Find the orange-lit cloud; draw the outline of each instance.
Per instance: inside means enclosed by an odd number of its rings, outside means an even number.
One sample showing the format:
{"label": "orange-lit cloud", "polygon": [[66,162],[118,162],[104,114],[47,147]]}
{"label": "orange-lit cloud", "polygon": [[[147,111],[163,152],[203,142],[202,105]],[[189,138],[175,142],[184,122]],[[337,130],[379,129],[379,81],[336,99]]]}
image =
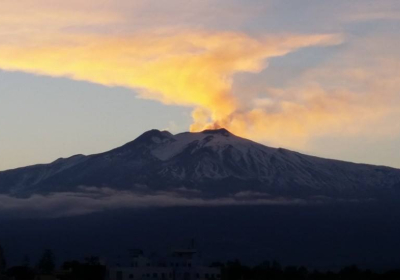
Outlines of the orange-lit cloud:
{"label": "orange-lit cloud", "polygon": [[[253,108],[247,111],[235,113],[226,119],[217,124],[217,126],[226,127],[234,133],[246,137],[267,143],[274,146],[280,146],[298,149],[304,149],[311,138],[328,134],[357,135],[364,133],[367,125],[372,125],[375,120],[387,113],[387,106],[380,100],[376,100],[376,96],[367,94],[366,96],[355,96],[353,92],[346,91],[328,92],[317,84],[302,88],[291,88],[283,90],[278,90],[284,99],[273,101],[269,98],[253,100],[255,104]],[[215,123],[210,123],[204,127],[215,127]],[[269,89],[272,93],[275,89]]]}
{"label": "orange-lit cloud", "polygon": [[[396,39],[380,38],[375,36],[354,42],[337,57],[314,69],[310,69],[282,88],[275,88],[267,87],[258,89],[262,94],[257,97],[248,99],[244,94],[241,98],[242,109],[221,121],[218,125],[226,127],[236,134],[251,138],[271,145],[288,147],[296,149],[309,149],[308,145],[312,139],[329,135],[338,135],[342,138],[348,137],[389,138],[398,135],[400,125],[393,120],[400,117],[400,79],[397,74],[398,68],[399,54],[395,46]],[[205,126],[214,127],[215,123],[209,123]]]}
{"label": "orange-lit cloud", "polygon": [[[231,94],[233,74],[241,72],[259,72],[266,66],[266,59],[287,54],[301,47],[336,44],[342,40],[339,35],[296,35],[272,36],[261,38],[253,38],[242,33],[228,32],[215,32],[195,30],[172,31],[168,30],[154,30],[150,33],[138,33],[127,36],[82,35],[48,34],[28,38],[17,44],[0,44],[0,68],[11,71],[16,70],[52,76],[65,76],[79,80],[84,80],[111,86],[124,86],[137,89],[142,97],[158,100],[164,103],[195,107],[195,122],[201,110],[204,119],[214,122],[222,121],[240,108],[237,98]],[[197,121],[192,128],[201,127]]]}

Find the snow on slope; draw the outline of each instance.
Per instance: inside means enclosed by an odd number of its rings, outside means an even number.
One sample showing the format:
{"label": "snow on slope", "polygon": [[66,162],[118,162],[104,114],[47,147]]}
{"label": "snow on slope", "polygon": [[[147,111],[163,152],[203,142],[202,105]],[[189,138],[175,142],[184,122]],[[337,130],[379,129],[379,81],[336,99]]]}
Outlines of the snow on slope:
{"label": "snow on slope", "polygon": [[202,132],[194,133],[186,132],[175,135],[171,135],[169,141],[157,139],[155,142],[162,144],[153,150],[152,149],[152,154],[161,160],[165,161],[168,160],[182,152],[192,143],[197,142],[197,149],[192,150],[193,153],[198,149],[206,147],[210,148],[215,152],[220,152],[229,147],[233,147],[243,155],[247,154],[251,149],[266,150],[271,149],[246,139],[235,136],[223,128],[218,130],[206,130]]}

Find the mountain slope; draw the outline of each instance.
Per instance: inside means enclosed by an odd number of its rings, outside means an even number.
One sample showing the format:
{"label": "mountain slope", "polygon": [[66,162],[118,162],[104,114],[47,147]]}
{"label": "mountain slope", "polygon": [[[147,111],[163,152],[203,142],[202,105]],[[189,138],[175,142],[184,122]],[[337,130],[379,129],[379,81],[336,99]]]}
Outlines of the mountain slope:
{"label": "mountain slope", "polygon": [[314,157],[283,149],[274,149],[236,136],[224,129],[208,130],[198,133],[184,133],[173,135],[166,131],[153,130],[146,132],[133,141],[107,152],[88,156],[78,155],[65,159],[59,159],[49,164],[36,165],[7,171],[0,172],[0,192],[19,196],[37,193],[45,193],[76,190],[83,186],[90,187],[105,187],[122,190],[129,190],[141,193],[178,190],[202,196],[226,196],[245,192],[264,193],[274,195],[300,197],[317,196],[365,198],[397,194],[400,190],[400,170],[386,167],[351,163]]}

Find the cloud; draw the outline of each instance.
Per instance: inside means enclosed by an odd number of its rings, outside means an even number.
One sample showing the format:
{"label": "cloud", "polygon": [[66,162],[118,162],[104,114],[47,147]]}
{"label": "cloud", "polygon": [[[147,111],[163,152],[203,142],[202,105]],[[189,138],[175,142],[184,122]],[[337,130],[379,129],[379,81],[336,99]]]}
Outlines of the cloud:
{"label": "cloud", "polygon": [[266,59],[283,55],[306,46],[338,44],[342,39],[337,35],[288,35],[253,38],[243,33],[227,32],[216,32],[200,30],[154,30],[149,33],[132,34],[128,36],[72,35],[61,35],[57,34],[44,38],[30,38],[17,44],[0,44],[0,68],[10,71],[20,71],[53,76],[65,76],[78,80],[84,80],[111,86],[126,86],[137,90],[143,98],[153,99],[169,104],[196,107],[196,111],[203,110],[214,123],[232,114],[239,107],[238,102],[231,92],[233,75],[240,72],[260,72],[266,65]]}
{"label": "cloud", "polygon": [[[244,94],[238,93],[241,106],[237,111],[216,125],[226,127],[236,134],[275,146],[282,146],[294,149],[307,149],[313,140],[320,137],[338,135],[343,138],[348,137],[389,138],[399,134],[400,128],[392,119],[400,117],[400,109],[398,105],[400,101],[400,80],[397,73],[400,56],[395,47],[398,38],[373,34],[362,39],[358,38],[350,40],[336,55],[315,67],[307,69],[301,74],[280,86],[272,87],[267,83],[260,82]],[[209,123],[205,126],[214,127],[216,123]]]}
{"label": "cloud", "polygon": [[235,206],[258,205],[306,205],[308,202],[302,199],[292,198],[274,197],[264,194],[248,192],[222,198],[208,199],[201,198],[199,191],[192,191],[184,189],[180,189],[175,192],[159,192],[151,194],[139,194],[128,191],[116,191],[108,188],[86,187],[81,187],[79,192],[52,193],[48,195],[33,195],[27,198],[19,198],[6,195],[0,195],[0,218],[52,218],[81,215],[110,210],[130,208],[171,207],[184,207],[188,206],[197,207],[212,207]]}
{"label": "cloud", "polygon": [[[297,149],[306,147],[310,139],[326,135],[331,135],[340,133],[344,136],[351,136],[371,133],[372,127],[376,127],[376,122],[382,119],[397,108],[390,108],[385,100],[388,96],[375,94],[371,92],[359,95],[344,88],[333,90],[327,90],[317,83],[312,83],[283,89],[269,88],[265,97],[253,100],[256,106],[247,111],[235,113],[216,125],[220,127],[226,127],[236,134],[274,145],[278,145]],[[207,127],[215,127],[215,123],[210,123]],[[374,133],[384,132],[381,128]]]}
{"label": "cloud", "polygon": [[368,199],[363,201],[359,200],[332,199],[332,198],[321,196],[310,197],[306,199],[302,198],[288,197],[277,197],[264,193],[248,191],[244,191],[224,197],[214,198],[203,198],[199,190],[178,189],[174,191],[142,194],[129,191],[119,191],[108,188],[102,188],[81,186],[78,192],[61,192],[44,195],[35,194],[27,198],[19,198],[3,194],[0,195],[0,219],[29,218],[53,218],[84,215],[98,212],[122,209],[133,209],[173,207],[215,207],[238,206],[295,206],[318,205],[330,203],[351,203],[368,202]]}
{"label": "cloud", "polygon": [[343,21],[350,22],[361,22],[381,20],[390,21],[396,21],[400,20],[400,6],[398,1],[392,0],[387,0],[378,2],[369,0],[358,3],[353,3],[348,4],[348,10],[344,11],[341,17]]}

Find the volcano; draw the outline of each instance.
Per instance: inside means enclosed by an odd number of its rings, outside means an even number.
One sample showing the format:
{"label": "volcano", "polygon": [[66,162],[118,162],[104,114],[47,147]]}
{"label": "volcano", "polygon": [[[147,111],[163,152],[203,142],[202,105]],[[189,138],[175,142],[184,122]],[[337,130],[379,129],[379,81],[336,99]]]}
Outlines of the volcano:
{"label": "volcano", "polygon": [[174,135],[167,131],[151,130],[144,133],[136,139],[120,147],[103,153],[91,155],[77,155],[67,158],[61,158],[49,164],[41,164],[0,172],[0,193],[18,196],[59,192],[72,192],[82,187],[103,187],[140,193],[147,193],[163,191],[181,190],[204,197],[218,197],[248,192],[277,196],[306,197],[363,198],[391,197],[400,193],[400,170],[387,167],[362,164],[319,158],[280,148],[273,148],[236,136],[225,129],[217,129],[193,133],[187,132]]}

